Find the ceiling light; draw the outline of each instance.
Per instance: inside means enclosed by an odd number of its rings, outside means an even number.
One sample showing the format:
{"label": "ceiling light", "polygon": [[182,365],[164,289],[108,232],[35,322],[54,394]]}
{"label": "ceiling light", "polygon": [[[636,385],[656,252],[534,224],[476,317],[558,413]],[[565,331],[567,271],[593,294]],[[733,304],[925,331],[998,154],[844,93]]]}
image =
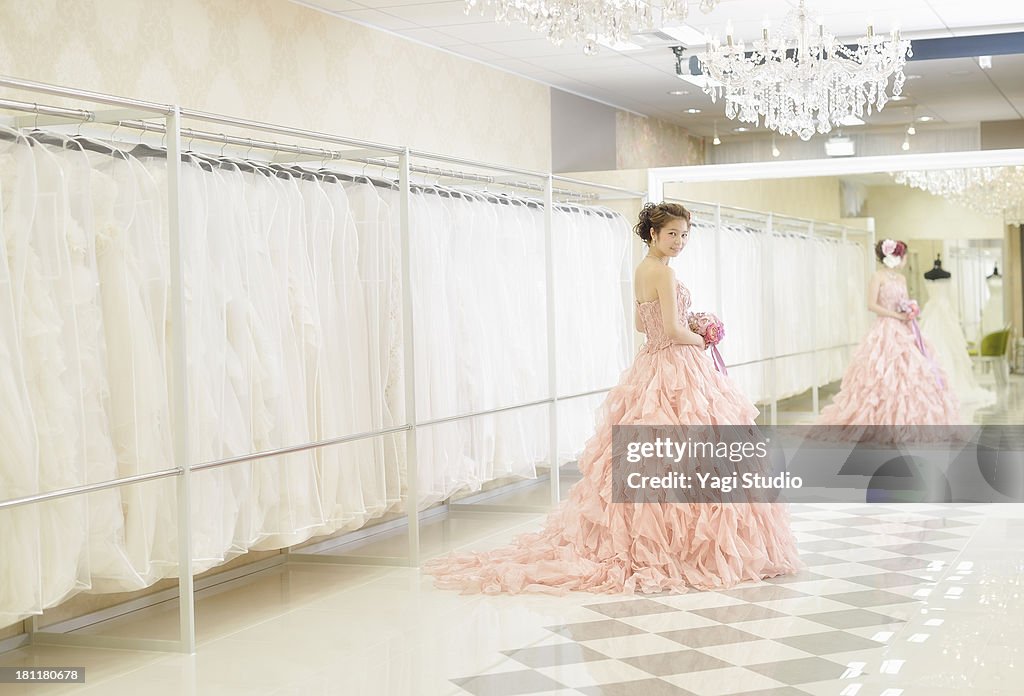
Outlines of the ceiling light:
{"label": "ceiling light", "polygon": [[848,114],[835,122],[839,125],[844,126],[857,126],[864,125],[865,121],[853,114]]}
{"label": "ceiling light", "polygon": [[909,75],[905,75],[906,80],[914,80],[921,79],[922,75],[912,74],[907,74]]}
{"label": "ceiling light", "polygon": [[908,151],[910,150],[910,146],[909,137],[905,137],[904,141],[901,147],[902,151]]}
{"label": "ceiling light", "polygon": [[983,69],[992,69],[992,56],[978,56],[978,62],[979,66]]}
{"label": "ceiling light", "polygon": [[907,96],[900,94],[902,95],[894,95],[889,99],[892,101],[902,101],[908,99],[908,97]]}
{"label": "ceiling light", "polygon": [[693,108],[688,108],[687,110],[686,108],[686,113],[691,114],[696,114],[701,113],[701,109]]}
{"label": "ceiling light", "polygon": [[806,142],[817,132],[828,133],[845,115],[881,110],[889,100],[888,86],[891,78],[893,95],[901,93],[905,79],[903,71],[911,46],[895,29],[889,36],[876,35],[869,21],[865,35],[850,47],[825,28],[820,21],[812,21],[804,0],[800,0],[798,6],[785,16],[781,29],[773,36],[766,25],[759,37],[748,44],[733,35],[731,22],[726,25],[724,42],[715,37],[705,41],[706,50],[696,55],[702,71],[723,83],[722,87],[704,89],[714,101],[724,97],[726,117],[744,122],[760,124],[782,135],[796,134]]}
{"label": "ceiling light", "polygon": [[911,124],[907,129],[906,133],[911,136],[916,135],[916,128]]}
{"label": "ceiling light", "polygon": [[718,133],[717,128],[717,119],[714,123],[714,135],[713,139],[712,144],[716,146],[721,144],[721,140]]}
{"label": "ceiling light", "polygon": [[935,117],[925,115],[917,118],[918,122],[929,122],[936,119],[933,118]]}
{"label": "ceiling light", "polygon": [[741,126],[734,129],[735,132],[748,132],[750,129],[746,127]]}
{"label": "ceiling light", "polygon": [[685,95],[689,94],[689,90],[673,90],[666,93],[670,94],[668,95],[677,96]]}
{"label": "ceiling light", "polygon": [[771,153],[774,158],[779,157],[781,153],[776,144],[774,136],[773,135],[772,142],[772,149]]}
{"label": "ceiling light", "polygon": [[680,24],[675,26],[662,26],[660,29],[661,32],[670,36],[686,46],[700,45],[705,43],[705,38],[702,32],[686,24]]}
{"label": "ceiling light", "polygon": [[841,157],[854,156],[856,150],[854,141],[848,137],[832,137],[827,140],[825,144],[826,155],[830,157]]}

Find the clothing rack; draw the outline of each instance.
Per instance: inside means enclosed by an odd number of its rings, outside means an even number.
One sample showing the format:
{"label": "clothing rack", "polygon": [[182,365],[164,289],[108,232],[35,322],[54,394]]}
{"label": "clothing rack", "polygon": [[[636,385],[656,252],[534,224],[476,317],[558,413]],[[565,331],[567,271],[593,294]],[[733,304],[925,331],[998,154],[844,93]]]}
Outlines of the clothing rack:
{"label": "clothing rack", "polygon": [[[0,76],[0,87],[114,107],[110,110],[88,110],[0,99],[0,109],[32,114],[4,121],[17,128],[73,122],[115,124],[163,134],[168,160],[168,215],[170,250],[170,300],[173,331],[170,397],[173,419],[173,468],[14,498],[0,501],[0,511],[142,482],[171,478],[176,480],[178,560],[179,639],[173,640],[109,637],[42,629],[35,615],[26,620],[26,633],[12,644],[35,644],[195,652],[195,587],[191,570],[191,484],[193,472],[402,432],[406,433],[407,524],[406,555],[399,557],[324,556],[286,552],[267,562],[266,567],[292,561],[419,566],[420,562],[417,453],[417,431],[438,421],[418,421],[417,413],[410,243],[410,217],[411,173],[458,175],[462,180],[522,188],[520,180],[543,193],[546,247],[545,272],[547,319],[548,395],[545,399],[441,419],[464,419],[510,410],[547,405],[549,417],[550,497],[554,504],[559,500],[558,437],[558,402],[604,392],[608,389],[559,396],[557,389],[554,238],[553,214],[556,194],[621,200],[644,199],[647,193],[539,172],[464,159],[335,135],[181,108],[176,106]],[[184,271],[181,247],[181,180],[182,138],[192,138],[287,154],[295,158],[351,161],[380,160],[397,170],[399,206],[406,423],[382,429],[214,461],[189,461],[188,371],[186,361]],[[184,120],[215,124],[320,144],[326,147],[269,141],[186,128],[182,124]],[[413,159],[493,172],[496,176],[451,171],[413,164]],[[508,506],[473,505],[474,511],[509,510]],[[449,511],[457,511],[460,505],[448,502]],[[572,187],[556,189],[555,182]]]}
{"label": "clothing rack", "polygon": [[[716,230],[724,225],[733,224],[747,227],[771,240],[779,235],[814,240],[841,239],[844,243],[852,238],[861,238],[868,249],[874,246],[874,229],[859,229],[838,224],[715,203],[668,198],[683,204],[693,211],[699,211],[710,217]],[[778,402],[779,362],[785,358],[808,356],[812,364],[812,414],[817,415],[820,410],[819,390],[821,379],[820,357],[823,352],[853,347],[856,343],[817,347],[820,323],[815,313],[811,313],[810,322],[815,348],[811,350],[775,354],[761,359],[731,363],[726,367],[739,367],[766,363],[769,370],[769,421],[772,426],[778,424]],[[763,292],[761,298],[765,305],[762,310],[764,316],[771,317],[775,315],[775,303],[774,292]],[[722,273],[716,276],[715,295],[713,305],[717,313],[721,311],[724,288]],[[769,253],[764,256],[762,269],[765,278],[772,277],[774,272],[773,254]],[[768,322],[767,328],[771,345],[776,346],[774,323]],[[721,258],[720,237],[715,235],[715,258]],[[814,264],[810,264],[812,283],[818,271]],[[865,276],[871,273],[870,261],[868,257]]]}

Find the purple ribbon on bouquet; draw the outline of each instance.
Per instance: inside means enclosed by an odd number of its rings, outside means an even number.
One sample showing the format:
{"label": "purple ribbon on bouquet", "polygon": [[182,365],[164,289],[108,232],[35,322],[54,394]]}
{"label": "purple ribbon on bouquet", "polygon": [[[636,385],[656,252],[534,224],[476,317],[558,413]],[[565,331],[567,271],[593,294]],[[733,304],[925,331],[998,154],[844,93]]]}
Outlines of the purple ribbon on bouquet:
{"label": "purple ribbon on bouquet", "polygon": [[910,322],[914,333],[917,346],[928,362],[931,370],[936,381],[940,388],[945,388],[944,382],[938,369],[934,361],[926,349],[924,343],[922,335],[918,324],[915,318],[911,318]]}
{"label": "purple ribbon on bouquet", "polygon": [[724,362],[717,348],[717,345],[712,345],[710,349],[713,361],[717,370],[724,375],[728,375],[728,373]]}

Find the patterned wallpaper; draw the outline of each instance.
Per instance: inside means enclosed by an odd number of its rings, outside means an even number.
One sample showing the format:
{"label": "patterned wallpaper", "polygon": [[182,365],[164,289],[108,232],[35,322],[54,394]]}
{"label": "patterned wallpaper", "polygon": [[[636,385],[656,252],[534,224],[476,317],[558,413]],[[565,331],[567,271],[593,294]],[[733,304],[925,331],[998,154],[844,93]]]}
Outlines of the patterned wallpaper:
{"label": "patterned wallpaper", "polygon": [[617,169],[638,169],[652,167],[675,166],[703,164],[705,160],[705,151],[703,139],[689,135],[688,131],[683,127],[654,118],[646,118],[627,112],[618,111],[616,129],[617,149]]}
{"label": "patterned wallpaper", "polygon": [[210,111],[518,167],[547,170],[550,166],[550,98],[547,86],[283,0],[0,0],[0,74]]}

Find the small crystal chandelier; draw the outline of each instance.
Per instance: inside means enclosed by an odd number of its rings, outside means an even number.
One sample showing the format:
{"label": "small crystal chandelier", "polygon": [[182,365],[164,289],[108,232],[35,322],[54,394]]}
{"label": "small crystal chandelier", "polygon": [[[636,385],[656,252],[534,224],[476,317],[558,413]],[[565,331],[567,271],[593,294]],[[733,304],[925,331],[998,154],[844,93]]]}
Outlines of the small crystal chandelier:
{"label": "small crystal chandelier", "polygon": [[[507,24],[518,22],[525,24],[532,30],[544,34],[554,45],[561,45],[567,38],[583,43],[585,54],[592,55],[598,52],[598,43],[613,45],[627,42],[633,34],[685,20],[689,14],[691,0],[466,0],[466,15],[478,7],[481,15],[494,7],[495,20]],[[721,0],[699,0],[700,11],[710,13]]]}
{"label": "small crystal chandelier", "polygon": [[771,35],[766,25],[760,38],[748,46],[733,39],[731,25],[726,29],[726,43],[721,45],[717,37],[708,39],[705,51],[697,56],[705,78],[704,90],[714,101],[724,96],[727,117],[755,124],[763,117],[765,126],[783,135],[795,134],[808,141],[815,133],[828,133],[844,118],[882,109],[889,99],[887,92],[889,80],[893,78],[892,95],[899,96],[905,81],[903,66],[912,54],[909,40],[901,39],[899,31],[893,31],[889,38],[876,35],[870,25],[856,47],[847,47],[819,23],[811,25],[804,1],[787,15],[778,34]]}

